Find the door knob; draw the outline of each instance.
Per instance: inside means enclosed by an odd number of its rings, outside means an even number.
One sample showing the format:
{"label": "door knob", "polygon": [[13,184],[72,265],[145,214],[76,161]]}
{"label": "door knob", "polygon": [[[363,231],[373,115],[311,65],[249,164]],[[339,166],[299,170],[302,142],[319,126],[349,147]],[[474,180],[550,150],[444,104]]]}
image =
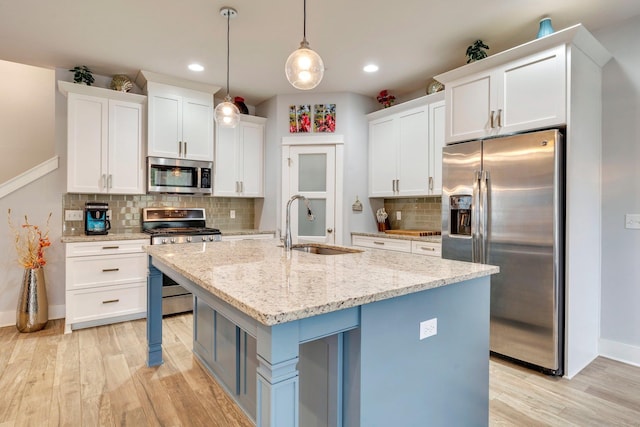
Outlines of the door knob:
{"label": "door knob", "polygon": [[328,228],[327,231],[327,233],[332,233],[333,231],[333,229],[332,228]]}

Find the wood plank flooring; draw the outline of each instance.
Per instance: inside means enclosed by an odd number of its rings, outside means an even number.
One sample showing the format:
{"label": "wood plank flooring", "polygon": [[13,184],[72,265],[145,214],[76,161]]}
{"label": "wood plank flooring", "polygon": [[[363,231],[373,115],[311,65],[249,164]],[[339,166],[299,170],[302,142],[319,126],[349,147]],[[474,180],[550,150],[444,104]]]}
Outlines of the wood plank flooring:
{"label": "wood plank flooring", "polygon": [[[68,335],[63,334],[63,320],[50,321],[46,329],[35,333],[21,335],[14,326],[0,328],[0,427],[19,426],[227,426],[241,427],[252,425],[243,413],[192,357],[192,316],[188,314],[165,318],[163,335],[165,363],[161,367],[146,368],[146,322],[141,320],[76,331]],[[572,380],[548,377],[498,359],[492,359],[490,366],[490,426],[640,426],[640,369],[604,358],[599,358]]]}

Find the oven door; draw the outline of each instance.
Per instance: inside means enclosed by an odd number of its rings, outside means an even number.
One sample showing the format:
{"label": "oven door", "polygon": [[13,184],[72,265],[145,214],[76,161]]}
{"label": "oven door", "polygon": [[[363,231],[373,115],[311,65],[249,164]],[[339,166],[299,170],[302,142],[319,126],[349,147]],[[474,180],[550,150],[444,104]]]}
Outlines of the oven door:
{"label": "oven door", "polygon": [[193,295],[181,286],[179,285],[169,277],[163,274],[162,303],[162,312],[163,316],[187,312],[191,312],[193,309]]}
{"label": "oven door", "polygon": [[151,157],[147,157],[147,189],[148,193],[170,193],[193,194],[212,194],[211,176],[212,168],[212,162],[197,161],[178,159]]}

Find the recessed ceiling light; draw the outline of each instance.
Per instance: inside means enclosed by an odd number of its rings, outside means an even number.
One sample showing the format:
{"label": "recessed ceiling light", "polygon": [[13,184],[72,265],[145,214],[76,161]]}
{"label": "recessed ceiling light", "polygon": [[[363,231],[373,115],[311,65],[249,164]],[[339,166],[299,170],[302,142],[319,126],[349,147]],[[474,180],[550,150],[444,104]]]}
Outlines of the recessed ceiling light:
{"label": "recessed ceiling light", "polygon": [[200,72],[204,70],[204,68],[202,65],[195,63],[188,65],[188,68],[192,71]]}
{"label": "recessed ceiling light", "polygon": [[378,71],[379,67],[377,65],[373,64],[367,64],[362,70],[368,73],[372,73]]}

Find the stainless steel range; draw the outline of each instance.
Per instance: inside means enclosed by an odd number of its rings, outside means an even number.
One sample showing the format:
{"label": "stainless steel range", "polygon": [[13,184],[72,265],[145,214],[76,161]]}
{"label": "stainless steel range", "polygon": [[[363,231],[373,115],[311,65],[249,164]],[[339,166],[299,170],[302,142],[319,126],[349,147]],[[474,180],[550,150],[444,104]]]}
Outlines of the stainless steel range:
{"label": "stainless steel range", "polygon": [[[151,235],[151,244],[207,244],[221,241],[221,233],[219,229],[206,227],[206,216],[204,208],[143,208],[142,231]],[[163,286],[162,293],[163,315],[193,311],[193,298],[191,294],[166,275],[163,275]]]}

